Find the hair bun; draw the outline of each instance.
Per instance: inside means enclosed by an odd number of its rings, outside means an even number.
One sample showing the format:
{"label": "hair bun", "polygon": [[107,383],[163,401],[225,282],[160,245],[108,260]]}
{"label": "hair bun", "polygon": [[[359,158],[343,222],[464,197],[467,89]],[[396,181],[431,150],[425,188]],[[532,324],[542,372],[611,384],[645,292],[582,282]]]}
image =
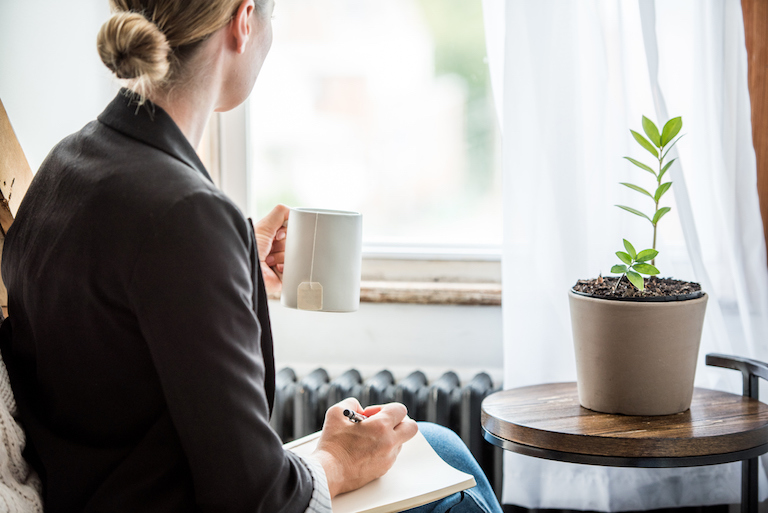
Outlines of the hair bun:
{"label": "hair bun", "polygon": [[98,52],[103,63],[120,79],[141,79],[150,83],[161,81],[168,74],[170,46],[165,36],[157,26],[142,15],[135,12],[120,12],[114,14],[101,28],[97,37]]}

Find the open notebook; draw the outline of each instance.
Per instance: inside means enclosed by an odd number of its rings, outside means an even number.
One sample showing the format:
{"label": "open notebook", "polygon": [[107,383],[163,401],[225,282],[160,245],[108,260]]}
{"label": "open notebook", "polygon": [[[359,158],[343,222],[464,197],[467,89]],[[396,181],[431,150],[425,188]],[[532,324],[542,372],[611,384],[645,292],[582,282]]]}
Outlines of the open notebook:
{"label": "open notebook", "polygon": [[[396,513],[434,501],[476,485],[474,477],[452,467],[442,460],[429,444],[420,431],[416,436],[404,444],[393,467],[383,476],[354,491],[339,495],[332,500],[333,513]],[[285,445],[285,448],[301,455],[309,455],[315,448],[321,432],[317,432]]]}

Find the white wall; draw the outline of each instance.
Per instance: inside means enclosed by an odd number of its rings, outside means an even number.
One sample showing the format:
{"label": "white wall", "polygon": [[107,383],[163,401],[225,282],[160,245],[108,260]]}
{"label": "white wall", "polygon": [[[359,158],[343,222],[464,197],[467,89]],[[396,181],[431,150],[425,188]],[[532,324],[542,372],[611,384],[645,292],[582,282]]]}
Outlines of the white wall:
{"label": "white wall", "polygon": [[100,60],[96,50],[96,36],[101,25],[109,16],[108,2],[104,0],[76,0],[65,2],[58,0],[0,0],[0,96],[32,169],[36,171],[52,146],[65,136],[78,130],[102,111],[119,87]]}
{"label": "white wall", "polygon": [[430,380],[437,378],[446,370],[454,370],[463,382],[482,370],[488,372],[496,384],[501,384],[502,362],[501,306],[479,306],[362,303],[357,313],[329,313],[298,311],[286,308],[276,301],[271,301],[270,306],[277,367],[291,366],[301,375],[321,366],[333,376],[354,367],[365,377],[385,368],[391,370],[398,379],[415,370],[423,370]]}
{"label": "white wall", "polygon": [[[373,304],[362,304],[359,312],[351,314],[329,314],[293,311],[273,302],[271,309],[278,368],[290,365],[300,372],[323,366],[333,374],[356,366],[365,376],[387,367],[399,376],[416,369],[425,370],[431,379],[451,368],[464,380],[482,370],[489,371],[496,382],[500,382],[502,356],[501,307]],[[119,86],[100,61],[95,44],[97,31],[109,15],[108,0],[77,0],[65,3],[55,0],[0,0],[0,96],[32,168],[36,170],[54,144],[96,117],[113,97]]]}

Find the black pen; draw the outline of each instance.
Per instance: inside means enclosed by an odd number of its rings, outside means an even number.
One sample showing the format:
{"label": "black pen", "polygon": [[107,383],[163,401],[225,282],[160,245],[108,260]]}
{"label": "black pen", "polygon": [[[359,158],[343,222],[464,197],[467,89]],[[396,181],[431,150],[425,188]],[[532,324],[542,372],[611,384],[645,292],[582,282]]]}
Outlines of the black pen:
{"label": "black pen", "polygon": [[349,409],[345,409],[342,414],[347,417],[351,422],[358,423],[367,418],[366,416],[355,412]]}

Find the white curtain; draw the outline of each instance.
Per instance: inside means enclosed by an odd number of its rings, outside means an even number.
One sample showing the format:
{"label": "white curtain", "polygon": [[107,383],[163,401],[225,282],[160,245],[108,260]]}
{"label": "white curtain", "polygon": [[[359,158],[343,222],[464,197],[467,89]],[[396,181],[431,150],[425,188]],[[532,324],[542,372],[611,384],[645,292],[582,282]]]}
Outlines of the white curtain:
{"label": "white curtain", "polygon": [[[581,0],[573,3],[554,0],[483,0],[491,77],[503,132],[504,176],[504,217],[503,300],[505,359],[505,388],[555,381],[574,381],[576,377],[566,291],[578,280],[608,273],[626,237],[641,250],[651,246],[652,230],[648,222],[615,208],[615,203],[651,210],[638,194],[618,184],[623,181],[649,187],[653,178],[621,158],[626,155],[647,162],[647,154],[631,139],[629,128],[642,133],[642,114],[661,124],[671,117],[682,116],[684,137],[674,151],[679,158],[670,170],[674,186],[661,202],[674,209],[660,223],[657,264],[663,275],[700,282],[710,296],[695,385],[741,393],[738,372],[705,367],[704,356],[711,351],[768,359],[768,273],[756,187],[756,166],[752,141],[743,22],[739,0]],[[506,453],[503,502],[531,508],[561,508],[619,511],[740,502],[740,464],[684,469],[616,469],[554,462]],[[765,472],[761,469],[761,499],[767,495]]]}

